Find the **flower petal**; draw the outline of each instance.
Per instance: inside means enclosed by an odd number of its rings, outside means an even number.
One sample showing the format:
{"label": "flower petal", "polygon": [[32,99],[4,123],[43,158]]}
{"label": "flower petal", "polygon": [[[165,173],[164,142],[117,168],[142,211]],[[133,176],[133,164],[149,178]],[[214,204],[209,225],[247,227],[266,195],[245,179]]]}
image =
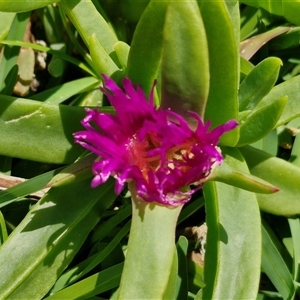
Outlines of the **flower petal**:
{"label": "flower petal", "polygon": [[[204,124],[200,116],[194,112],[190,112],[191,116],[197,121],[197,126],[194,130],[183,117],[170,110],[155,109],[153,95],[155,84],[154,82],[148,101],[141,87],[133,84],[127,77],[123,81],[123,90],[110,78],[104,75],[104,86],[100,89],[107,97],[111,104],[115,107],[116,115],[107,114],[94,109],[86,109],[87,114],[82,123],[86,130],[74,134],[75,142],[100,156],[93,165],[93,172],[95,176],[92,182],[92,188],[107,181],[110,175],[116,179],[115,190],[116,194],[120,193],[127,181],[135,181],[136,191],[139,197],[150,202],[154,201],[164,205],[177,206],[189,201],[193,193],[202,187],[214,166],[222,163],[223,158],[217,145],[221,136],[226,132],[235,128],[238,124],[234,119],[209,131],[211,124],[210,120]],[[192,189],[187,188],[192,184],[198,185]]]}

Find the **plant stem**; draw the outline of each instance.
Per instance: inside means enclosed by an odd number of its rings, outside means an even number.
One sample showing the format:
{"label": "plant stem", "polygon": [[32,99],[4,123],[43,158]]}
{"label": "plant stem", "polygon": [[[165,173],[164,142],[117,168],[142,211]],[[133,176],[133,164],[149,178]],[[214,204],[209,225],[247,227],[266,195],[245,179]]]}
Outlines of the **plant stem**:
{"label": "plant stem", "polygon": [[132,210],[133,208],[131,229],[126,257],[118,295],[118,299],[162,299],[167,287],[173,262],[175,247],[175,230],[176,224],[182,205],[175,207],[169,207],[147,202],[136,196],[134,184],[130,184],[130,188],[132,195]]}

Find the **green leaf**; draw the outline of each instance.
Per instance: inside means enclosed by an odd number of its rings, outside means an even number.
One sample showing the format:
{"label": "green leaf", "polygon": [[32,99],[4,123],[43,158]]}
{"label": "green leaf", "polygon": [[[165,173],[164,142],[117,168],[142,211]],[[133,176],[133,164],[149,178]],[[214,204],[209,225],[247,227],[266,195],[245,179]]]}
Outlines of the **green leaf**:
{"label": "green leaf", "polygon": [[130,49],[130,46],[124,42],[119,41],[115,43],[114,48],[115,51],[117,55],[118,59],[120,63],[123,68],[124,69],[128,68],[127,67],[128,58]]}
{"label": "green leaf", "polygon": [[[207,38],[209,53],[210,77],[210,85],[209,96],[205,113],[205,120],[211,120],[214,127],[226,122],[230,119],[237,119],[238,115],[238,98],[237,96],[239,80],[239,69],[238,46],[234,32],[234,30],[227,8],[224,1],[212,1],[198,0],[200,10],[204,24]],[[233,146],[237,143],[239,136],[239,127],[221,137],[221,145]]]}
{"label": "green leaf", "polygon": [[2,86],[3,88],[1,91],[2,95],[3,94],[11,95],[17,82],[18,77],[19,69],[18,65],[14,65],[8,72]]}
{"label": "green leaf", "polygon": [[104,238],[111,231],[118,225],[123,221],[129,217],[130,217],[132,210],[132,209],[131,205],[127,205],[125,208],[118,210],[118,211],[115,215],[95,229],[91,237],[91,242],[94,243],[98,242]]}
{"label": "green leaf", "polygon": [[248,75],[253,69],[254,68],[253,64],[246,60],[242,57],[240,57],[240,70],[242,79]]}
{"label": "green leaf", "polygon": [[2,207],[16,200],[25,196],[41,190],[45,188],[47,184],[62,168],[58,168],[60,169],[53,170],[40,175],[18,184],[0,192],[0,207]]}
{"label": "green leaf", "polygon": [[288,220],[291,232],[292,238],[292,247],[293,267],[293,280],[295,281],[299,281],[299,272],[300,252],[300,222],[299,218],[289,218]]}
{"label": "green leaf", "polygon": [[279,72],[280,66],[282,65],[282,61],[278,58],[273,57],[269,57],[264,60],[257,65],[249,74],[243,81],[240,86],[238,95],[239,97],[239,103],[240,111],[253,109],[262,98],[266,96],[270,92],[277,80]]}
{"label": "green leaf", "polygon": [[97,156],[93,153],[89,153],[89,154],[72,164],[66,167],[58,174],[47,183],[47,187],[53,187],[65,185],[75,180],[79,181],[79,179],[86,179],[86,178],[91,176],[92,174],[91,166],[97,158]]}
{"label": "green leaf", "polygon": [[93,269],[101,263],[117,246],[120,242],[123,237],[128,234],[130,227],[130,225],[131,221],[128,221],[118,232],[114,237],[110,243],[100,252],[95,255],[94,259],[79,273],[77,278],[75,279],[77,280],[87,274]]}
{"label": "green leaf", "polygon": [[262,139],[250,145],[251,146],[266,152],[274,156],[278,155],[277,154],[278,146],[278,141],[277,130],[275,129],[270,132]]}
{"label": "green leaf", "polygon": [[9,12],[22,12],[34,10],[55,2],[59,2],[59,0],[58,1],[48,0],[15,0],[13,1],[0,1],[0,11]]}
{"label": "green leaf", "polygon": [[[48,72],[54,77],[56,78],[61,77],[64,73],[66,69],[66,61],[58,57],[54,56],[53,56],[47,67]],[[66,53],[66,44],[64,43],[59,43],[55,44],[52,44],[51,47],[54,50],[64,53]]]}
{"label": "green leaf", "polygon": [[176,244],[178,260],[178,269],[177,280],[177,284],[176,299],[185,300],[187,300],[188,292],[188,279],[187,275],[188,271],[187,267],[188,247],[188,241],[186,237],[182,236],[180,236]]}
{"label": "green leaf", "polygon": [[240,15],[241,13],[240,22],[240,31],[241,41],[243,40],[254,33],[258,24],[258,20],[260,20],[262,14],[260,10],[249,6],[245,6],[244,8],[241,8]]}
{"label": "green leaf", "polygon": [[275,86],[267,96],[258,104],[257,109],[261,107],[265,106],[273,102],[277,99],[287,96],[288,97],[288,101],[283,111],[281,116],[276,125],[276,127],[286,124],[289,121],[299,116],[300,116],[300,108],[299,95],[298,91],[300,90],[300,75]]}
{"label": "green leaf", "polygon": [[159,205],[154,203],[149,203],[137,198],[133,187],[131,186],[131,193],[133,197],[133,207],[132,222],[125,263],[118,294],[118,299],[162,299],[166,291],[173,264],[175,245],[175,237],[174,232],[178,216],[182,206],[172,207]]}
{"label": "green leaf", "polygon": [[177,290],[177,285],[178,275],[177,277],[178,271],[178,257],[176,249],[175,250],[173,253],[173,260],[170,273],[168,282],[163,295],[162,298],[163,299],[175,299]]}
{"label": "green leaf", "polygon": [[54,104],[59,104],[63,102],[73,96],[95,88],[100,85],[100,80],[93,77],[84,77],[82,78],[67,82],[59,86],[57,86],[34,95],[30,98],[33,100],[37,100],[46,102]]}
{"label": "green leaf", "polygon": [[60,0],[59,5],[64,11],[66,13],[77,30],[88,47],[90,47],[90,39],[93,34],[105,51],[109,54],[113,51],[113,47],[117,40],[115,35],[111,28],[105,20],[100,14],[95,7],[91,0],[78,1]]}
{"label": "green leaf", "polygon": [[95,77],[97,77],[93,70],[92,70],[86,65],[79,60],[76,59],[59,51],[54,50],[48,47],[45,47],[37,44],[24,42],[20,41],[14,41],[7,40],[3,41],[0,41],[0,44],[16,46],[27,47],[31,48],[38,51],[49,53],[65,60],[72,63],[73,64]]}
{"label": "green leaf", "polygon": [[88,277],[81,281],[70,286],[65,289],[54,294],[49,297],[44,299],[51,300],[74,299],[91,299],[90,297],[97,295],[106,291],[114,288],[118,286],[120,279],[123,267],[123,263],[121,263],[106,269],[100,272]]}
{"label": "green leaf", "polygon": [[119,70],[119,69],[112,59],[102,46],[99,41],[95,33],[94,35],[94,32],[88,40],[89,44],[89,48],[94,68],[99,75],[103,73],[109,76],[111,76],[115,71]]}
{"label": "green leaf", "polygon": [[49,5],[40,10],[41,14],[43,25],[47,39],[47,41],[51,46],[51,44],[62,43],[66,41],[65,36],[65,30],[61,30],[65,24],[63,21],[61,16],[59,10],[56,5]]}
{"label": "green leaf", "polygon": [[13,20],[15,17],[15,13],[5,12],[1,12],[0,10],[0,40],[4,39],[7,35],[11,27]]}
{"label": "green leaf", "polygon": [[82,148],[74,144],[72,133],[83,129],[80,123],[84,116],[84,112],[83,108],[53,105],[36,101],[22,99],[1,95],[0,119],[0,139],[6,142],[0,144],[0,154],[5,155],[42,162],[55,163],[59,164],[72,162],[83,152]]}
{"label": "green leaf", "polygon": [[209,179],[221,182],[237,187],[253,192],[270,194],[278,191],[277,187],[261,179],[250,174],[245,161],[238,149],[234,148],[222,148],[223,156],[225,153],[225,158],[221,166],[215,168]]}
{"label": "green leaf", "polygon": [[[1,55],[0,74],[0,93],[11,94],[17,78],[17,71],[16,67],[20,49],[19,47],[5,46],[3,54]],[[29,21],[30,13],[22,13],[16,14],[13,21],[7,37],[7,39],[18,39],[22,40],[23,38],[28,21]],[[1,1],[0,4],[1,7]]]}
{"label": "green leaf", "polygon": [[120,229],[119,224],[126,219],[131,216],[131,205],[127,205],[124,209],[120,209],[114,216],[103,222],[93,230],[89,239],[88,242],[93,245],[99,242],[105,237],[113,236],[115,232],[117,232],[112,241],[105,247],[101,253],[99,252],[90,256],[86,259],[78,264],[67,270],[57,281],[51,290],[51,294],[52,293],[56,292],[69,285],[79,278],[78,276],[82,277],[83,273],[84,272],[89,270],[88,265],[93,266],[96,260],[103,259],[106,258],[107,252],[111,251],[115,249],[118,242],[124,235],[128,233],[129,228],[127,224]]}
{"label": "green leaf", "polygon": [[177,113],[181,114],[192,123],[195,123],[195,119],[189,114],[189,111],[195,111],[203,118],[209,91],[209,66],[208,51],[205,30],[196,0],[187,2],[170,2],[167,9],[166,17],[163,34],[162,78],[162,98],[161,105],[162,109],[171,109]]}
{"label": "green leaf", "polygon": [[[70,105],[74,106],[93,107],[103,107],[103,103],[104,97],[103,93],[101,92],[99,88],[95,88],[97,89],[90,89],[87,91],[81,94],[80,94],[71,101]],[[114,110],[112,106],[110,106],[112,112],[114,112]]]}
{"label": "green leaf", "polygon": [[290,162],[294,165],[298,167],[300,167],[300,134],[298,133],[295,138],[293,145],[292,151],[291,153]]}
{"label": "green leaf", "polygon": [[246,119],[241,122],[240,129],[240,138],[237,145],[238,147],[253,143],[257,141],[267,135],[276,125],[288,101],[288,97],[284,96],[285,97],[280,98],[273,102],[259,109],[255,109],[248,115]]}
{"label": "green leaf", "polygon": [[300,5],[299,1],[295,0],[290,1],[280,0],[276,1],[268,0],[270,1],[260,0],[242,0],[239,2],[249,5],[262,8],[273,14],[277,15],[284,16],[288,21],[297,25],[300,25],[299,17],[300,11]]}
{"label": "green leaf", "polygon": [[49,295],[52,295],[64,289],[65,290],[72,283],[73,283],[74,279],[76,279],[79,273],[93,260],[96,255],[96,254],[88,256],[89,257],[84,260],[80,262],[76,265],[69,268],[61,275],[55,283],[54,285],[49,292]]}
{"label": "green leaf", "polygon": [[155,80],[157,79],[158,71],[160,67],[162,54],[163,34],[163,30],[167,5],[168,5],[168,1],[151,1],[148,5],[140,19],[138,24],[135,30],[129,54],[128,61],[127,76],[132,79],[133,82],[142,86],[145,93],[147,96],[149,94]]}
{"label": "green leaf", "polygon": [[223,2],[225,2],[227,9],[229,13],[230,19],[231,17],[231,22],[233,26],[235,38],[235,41],[237,45],[240,43],[240,14],[239,1],[237,0],[226,0]]}
{"label": "green leaf", "polygon": [[[66,185],[53,188],[32,208],[25,218],[9,237],[0,250],[0,262],[2,266],[2,279],[0,282],[0,298],[5,299],[9,298],[16,299],[20,298],[25,299],[40,299],[46,294],[62,272],[70,262],[86,238],[88,234],[98,221],[101,215],[114,199],[113,185],[112,181],[95,189],[91,189],[90,184],[90,177],[84,181],[80,180],[80,184],[75,180]],[[11,264],[6,264],[8,260]]]}
{"label": "green leaf", "polygon": [[282,0],[282,3],[280,3],[284,6],[282,7],[283,11],[283,16],[289,21],[294,24],[299,25],[300,25],[299,17],[300,9],[300,5],[299,1],[296,0],[292,1],[284,1]]}
{"label": "green leaf", "polygon": [[0,210],[0,246],[5,242],[8,236],[7,232],[6,223],[5,225],[5,220],[2,213],[1,212]]}
{"label": "green leaf", "polygon": [[278,249],[279,241],[276,241],[275,235],[269,227],[264,221],[262,224],[262,268],[264,272],[265,272],[281,295],[283,299],[290,299],[294,292],[294,286],[292,277],[288,267],[282,257],[280,249]]}
{"label": "green leaf", "polygon": [[206,284],[206,283],[204,280],[204,268],[205,267],[201,266],[190,259],[189,258],[187,262],[188,264],[188,269],[189,283],[188,281],[189,291],[190,291],[198,294]]}
{"label": "green leaf", "polygon": [[203,299],[256,299],[258,289],[260,274],[261,246],[261,239],[260,216],[255,194],[221,183],[209,182],[204,185],[204,194],[206,203],[207,223],[208,228],[204,268],[204,276],[206,285],[203,289]]}
{"label": "green leaf", "polygon": [[260,209],[267,212],[278,215],[284,215],[288,216],[300,214],[300,200],[298,196],[300,192],[300,168],[297,167],[279,158],[274,157],[267,153],[249,146],[240,148],[240,149],[248,165],[250,171],[252,175],[259,177],[265,180],[279,188],[279,192],[270,195],[264,194],[256,194],[259,203]]}

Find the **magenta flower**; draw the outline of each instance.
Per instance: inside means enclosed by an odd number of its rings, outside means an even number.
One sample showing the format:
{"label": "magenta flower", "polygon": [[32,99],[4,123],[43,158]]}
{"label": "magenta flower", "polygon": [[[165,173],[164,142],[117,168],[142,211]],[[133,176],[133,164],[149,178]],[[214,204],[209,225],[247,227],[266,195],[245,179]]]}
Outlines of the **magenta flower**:
{"label": "magenta flower", "polygon": [[[188,201],[196,190],[200,188],[207,179],[215,164],[221,164],[223,159],[220,150],[217,146],[221,135],[237,126],[237,122],[232,120],[208,132],[211,123],[209,121],[204,124],[199,116],[193,112],[189,112],[196,120],[198,124],[196,129],[191,129],[183,117],[169,110],[164,111],[155,107],[153,99],[153,88],[148,102],[141,87],[133,85],[130,79],[126,78],[123,81],[124,92],[110,77],[104,76],[104,87],[100,88],[114,107],[116,111],[116,115],[100,112],[96,109],[86,109],[87,114],[82,123],[86,130],[74,133],[75,142],[100,156],[95,162],[92,168],[95,176],[92,181],[93,188],[107,181],[110,175],[116,178],[115,191],[118,195],[122,190],[125,183],[133,180],[135,183],[137,195],[146,201],[150,202],[155,201],[161,204],[176,206]],[[191,184],[197,187],[193,189],[188,188]]]}

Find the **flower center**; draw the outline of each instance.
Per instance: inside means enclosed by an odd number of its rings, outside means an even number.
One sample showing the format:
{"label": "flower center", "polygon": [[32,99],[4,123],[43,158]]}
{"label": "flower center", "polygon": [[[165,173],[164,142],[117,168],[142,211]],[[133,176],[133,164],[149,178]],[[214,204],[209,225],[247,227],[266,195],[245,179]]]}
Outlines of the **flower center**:
{"label": "flower center", "polygon": [[[162,149],[161,141],[160,140],[155,133],[148,133],[146,138],[141,142],[135,135],[131,138],[126,146],[127,148],[128,157],[127,157],[129,164],[138,166],[142,173],[143,176],[147,181],[148,177],[148,171],[151,170],[155,172],[160,168],[164,168],[167,175],[171,170],[178,169],[184,173],[192,167],[186,164],[186,161],[193,159],[194,155],[191,151],[193,145],[196,141],[188,140],[183,144],[174,146],[168,149]],[[154,150],[158,150],[153,155],[148,153],[154,152]]]}

